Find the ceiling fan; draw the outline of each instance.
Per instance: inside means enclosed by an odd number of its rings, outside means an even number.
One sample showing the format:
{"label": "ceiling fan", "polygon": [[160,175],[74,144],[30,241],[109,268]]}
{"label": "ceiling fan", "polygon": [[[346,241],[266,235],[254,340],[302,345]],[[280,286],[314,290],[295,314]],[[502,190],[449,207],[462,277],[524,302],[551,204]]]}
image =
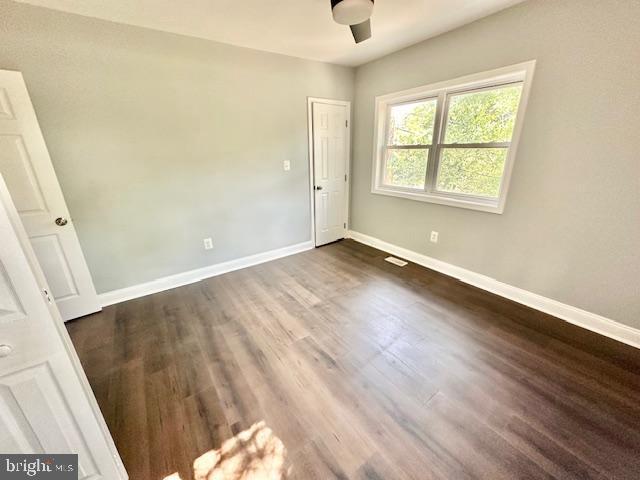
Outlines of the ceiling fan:
{"label": "ceiling fan", "polygon": [[370,18],[373,10],[374,0],[331,0],[331,4],[333,17],[336,22],[343,25],[349,25],[353,36],[356,43],[359,43],[371,37],[371,27]]}

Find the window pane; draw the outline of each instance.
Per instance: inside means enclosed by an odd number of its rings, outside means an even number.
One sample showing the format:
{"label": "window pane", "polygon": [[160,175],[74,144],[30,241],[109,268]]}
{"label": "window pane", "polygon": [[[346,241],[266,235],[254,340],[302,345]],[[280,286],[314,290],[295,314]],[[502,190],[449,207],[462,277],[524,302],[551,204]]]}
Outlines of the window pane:
{"label": "window pane", "polygon": [[432,143],[437,101],[433,99],[429,100],[397,105],[392,105],[390,108],[387,145],[429,145]]}
{"label": "window pane", "polygon": [[508,149],[504,148],[444,148],[441,152],[436,185],[437,190],[441,191],[497,198],[499,193],[501,181]]}
{"label": "window pane", "polygon": [[475,143],[498,142],[510,142],[513,131],[522,88],[521,84],[511,86],[461,94],[453,95],[449,98],[449,105],[446,126],[444,143]]}
{"label": "window pane", "polygon": [[394,186],[424,189],[428,154],[428,149],[389,149],[386,156],[384,176],[384,184]]}

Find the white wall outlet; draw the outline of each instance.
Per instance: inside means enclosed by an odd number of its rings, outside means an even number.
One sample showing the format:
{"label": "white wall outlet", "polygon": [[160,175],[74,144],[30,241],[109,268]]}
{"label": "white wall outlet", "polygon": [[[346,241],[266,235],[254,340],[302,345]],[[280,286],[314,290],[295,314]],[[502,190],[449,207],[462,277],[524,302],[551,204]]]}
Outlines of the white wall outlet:
{"label": "white wall outlet", "polygon": [[283,165],[284,172],[285,171],[290,171],[291,167],[291,162],[288,160],[284,160]]}
{"label": "white wall outlet", "polygon": [[438,243],[439,232],[435,231],[431,231],[430,237],[430,241],[433,243]]}
{"label": "white wall outlet", "polygon": [[206,238],[203,240],[204,244],[204,248],[205,250],[209,250],[213,248],[213,242],[211,237],[207,238]]}

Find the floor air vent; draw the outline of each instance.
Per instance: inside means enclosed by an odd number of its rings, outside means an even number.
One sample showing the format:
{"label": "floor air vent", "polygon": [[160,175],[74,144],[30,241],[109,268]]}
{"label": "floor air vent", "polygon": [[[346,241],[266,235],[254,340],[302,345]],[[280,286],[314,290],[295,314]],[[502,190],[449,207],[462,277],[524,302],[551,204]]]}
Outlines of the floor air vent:
{"label": "floor air vent", "polygon": [[385,262],[386,261],[395,265],[402,267],[406,266],[409,263],[405,261],[392,256],[388,256],[390,257],[385,258]]}

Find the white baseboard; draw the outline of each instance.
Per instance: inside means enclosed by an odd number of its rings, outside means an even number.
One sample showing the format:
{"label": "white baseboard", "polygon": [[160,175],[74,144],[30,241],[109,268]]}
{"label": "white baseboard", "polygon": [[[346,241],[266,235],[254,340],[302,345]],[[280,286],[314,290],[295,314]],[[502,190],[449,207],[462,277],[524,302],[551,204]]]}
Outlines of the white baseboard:
{"label": "white baseboard", "polygon": [[248,267],[309,250],[314,248],[313,241],[308,241],[289,246],[220,263],[164,277],[140,284],[99,294],[99,298],[103,307],[167,290],[197,282],[204,279]]}
{"label": "white baseboard", "polygon": [[640,349],[640,330],[633,328],[610,319],[504,283],[489,277],[433,258],[355,231],[348,231],[348,237],[356,241],[392,254],[420,265],[458,279],[463,282],[501,296],[561,319],[586,329]]}

